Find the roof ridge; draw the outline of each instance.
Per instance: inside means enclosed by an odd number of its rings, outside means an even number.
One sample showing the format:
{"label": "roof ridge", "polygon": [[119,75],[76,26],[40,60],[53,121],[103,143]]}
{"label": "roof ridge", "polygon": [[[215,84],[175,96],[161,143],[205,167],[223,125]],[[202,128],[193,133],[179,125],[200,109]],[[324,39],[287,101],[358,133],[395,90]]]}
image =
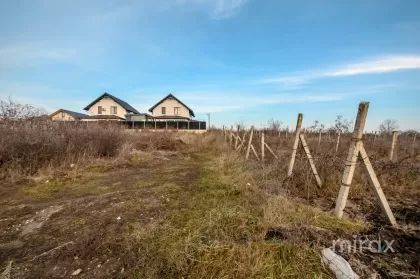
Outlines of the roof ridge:
{"label": "roof ridge", "polygon": [[138,111],[133,107],[125,101],[114,96],[107,92],[104,92],[104,93],[87,106],[83,109],[85,110],[89,110],[92,106],[103,98],[106,97],[108,97],[112,99],[120,105],[126,110],[130,112],[139,113],[141,113]]}
{"label": "roof ridge", "polygon": [[160,104],[166,100],[167,98],[171,97],[178,101],[181,104],[189,110],[191,116],[195,117],[195,115],[192,109],[191,109],[181,101],[174,95],[171,93],[170,93],[162,99],[149,109],[148,111],[153,113],[153,109],[157,107]]}

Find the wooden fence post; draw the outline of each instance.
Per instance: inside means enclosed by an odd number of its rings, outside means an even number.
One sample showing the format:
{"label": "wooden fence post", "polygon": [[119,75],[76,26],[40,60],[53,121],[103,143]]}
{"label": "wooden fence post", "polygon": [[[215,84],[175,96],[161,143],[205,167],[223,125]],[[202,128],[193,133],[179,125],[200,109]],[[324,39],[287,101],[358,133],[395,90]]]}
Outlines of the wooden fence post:
{"label": "wooden fence post", "polygon": [[370,180],[370,184],[373,186],[375,193],[380,205],[388,220],[393,226],[396,225],[395,218],[390,208],[368,157],[362,141],[363,131],[365,125],[369,104],[368,102],[360,102],[359,107],[351,143],[341,184],[340,191],[338,196],[334,213],[338,218],[342,218],[349,191],[350,185],[351,184],[358,156],[360,154],[368,172]]}
{"label": "wooden fence post", "polygon": [[237,127],[237,135],[235,139],[235,151],[236,149],[238,144],[239,132],[240,134],[239,128],[239,124]]}
{"label": "wooden fence post", "polygon": [[394,216],[387,201],[382,189],[375,173],[369,159],[366,151],[364,147],[363,142],[360,142],[360,154],[363,160],[369,175],[371,184],[374,187],[376,196],[380,204],[381,208],[383,212],[386,216],[389,222],[394,226],[396,225],[396,221]]}
{"label": "wooden fence post", "polygon": [[321,135],[322,131],[320,128],[319,132],[318,143],[317,149],[319,149],[321,140]]}
{"label": "wooden fence post", "polygon": [[338,130],[338,133],[336,147],[335,152],[337,153],[339,148],[340,138],[341,132],[342,131]]}
{"label": "wooden fence post", "polygon": [[268,143],[264,143],[265,146],[276,159],[278,159],[278,158],[271,148],[266,144]]}
{"label": "wooden fence post", "polygon": [[305,152],[309,162],[314,176],[319,187],[323,186],[322,185],[322,183],[318,173],[316,169],[314,161],[310,153],[310,151],[307,143],[303,133],[300,134],[300,139]]}
{"label": "wooden fence post", "polygon": [[299,112],[298,116],[295,134],[295,139],[292,150],[292,153],[289,165],[288,170],[287,176],[289,177],[292,175],[295,159],[297,150],[299,143],[299,136],[301,131],[301,127],[303,118],[303,114]]}
{"label": "wooden fence post", "polygon": [[259,157],[253,145],[251,143],[251,149],[253,152],[253,153],[258,161],[260,161]]}
{"label": "wooden fence post", "polygon": [[244,146],[246,139],[246,131],[244,131],[244,134],[242,139],[240,139],[241,142],[236,149],[236,150],[240,150],[242,147],[243,146]]}
{"label": "wooden fence post", "polygon": [[265,155],[265,141],[264,132],[262,132],[261,137],[261,161],[264,161]]}
{"label": "wooden fence post", "polygon": [[254,128],[255,127],[251,126],[250,135],[247,148],[246,154],[245,158],[248,159],[249,157],[249,155],[251,148],[252,141]]}
{"label": "wooden fence post", "polygon": [[392,162],[394,156],[394,152],[395,146],[397,141],[398,131],[393,131],[392,137],[392,141],[390,154],[389,158]]}
{"label": "wooden fence post", "polygon": [[347,158],[345,168],[343,175],[340,189],[339,194],[337,199],[334,213],[338,218],[342,218],[344,210],[348,196],[350,184],[351,184],[355,168],[360,147],[359,148],[363,133],[369,106],[369,102],[361,102],[359,105],[358,112],[355,125]]}

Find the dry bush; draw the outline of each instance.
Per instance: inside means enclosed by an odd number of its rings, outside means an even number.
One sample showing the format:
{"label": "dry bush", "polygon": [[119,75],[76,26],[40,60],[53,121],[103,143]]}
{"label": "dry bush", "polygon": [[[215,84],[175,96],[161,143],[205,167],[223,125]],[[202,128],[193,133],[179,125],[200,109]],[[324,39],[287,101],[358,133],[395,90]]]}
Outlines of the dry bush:
{"label": "dry bush", "polygon": [[3,121],[0,126],[0,133],[2,136],[0,139],[0,176],[4,178],[6,177],[35,174],[39,169],[50,166],[60,166],[65,164],[69,165],[81,159],[103,157],[112,157],[117,155],[120,147],[124,141],[124,136],[119,126],[113,125],[100,125],[96,123],[92,123],[76,122],[70,123],[46,121]]}
{"label": "dry bush", "polygon": [[[335,200],[337,196],[351,139],[351,133],[342,133],[338,152],[335,151],[337,134],[331,132],[329,137],[326,133],[322,134],[321,141],[318,145],[318,133],[305,133],[306,138],[317,169],[323,183],[322,189],[317,187],[309,164],[300,144],[297,154],[292,177],[287,179],[286,174],[295,134],[289,134],[287,140],[284,133],[279,135],[266,130],[265,141],[280,159],[274,159],[267,149],[265,150],[266,160],[263,170],[266,179],[275,180],[294,195],[306,199],[321,199]],[[374,134],[364,135],[364,145],[383,189],[389,199],[412,199],[420,196],[419,186],[420,182],[420,153],[418,141],[414,143],[412,135],[399,135],[394,155],[394,161],[389,161],[389,156],[391,144],[391,136],[386,135],[374,138]],[[375,199],[366,169],[360,157],[359,158],[350,193],[350,199],[374,200]],[[256,132],[254,135],[253,144],[258,154],[261,154],[260,133]],[[242,138],[244,132],[240,132]],[[252,153],[250,157],[254,160]]]}
{"label": "dry bush", "polygon": [[137,150],[151,151],[156,150],[160,150],[173,151],[180,150],[186,145],[179,137],[177,133],[172,132],[168,131],[169,132],[145,132],[133,133],[128,136],[128,140],[133,144],[133,148]]}

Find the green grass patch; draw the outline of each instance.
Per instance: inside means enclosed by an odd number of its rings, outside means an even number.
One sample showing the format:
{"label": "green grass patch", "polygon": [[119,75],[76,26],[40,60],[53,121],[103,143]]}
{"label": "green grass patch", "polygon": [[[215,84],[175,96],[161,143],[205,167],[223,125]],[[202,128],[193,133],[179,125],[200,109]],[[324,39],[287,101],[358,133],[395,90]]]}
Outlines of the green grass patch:
{"label": "green grass patch", "polygon": [[133,230],[126,240],[132,252],[132,247],[137,247],[137,252],[130,253],[124,260],[136,267],[128,271],[131,278],[198,278],[329,278],[328,272],[324,269],[317,251],[310,247],[281,241],[271,242],[265,240],[266,230],[263,211],[264,200],[257,198],[249,199],[253,194],[247,183],[255,183],[245,165],[232,156],[208,154],[194,160],[201,167],[200,175],[194,185],[182,186],[171,194],[174,201],[166,223],[157,229],[154,225],[149,229],[142,227]]}
{"label": "green grass patch", "polygon": [[21,190],[24,195],[27,195],[36,198],[44,198],[49,197],[56,193],[60,191],[64,188],[64,182],[60,181],[45,181],[47,182],[36,184],[38,185],[32,186],[27,186],[22,188]]}
{"label": "green grass patch", "polygon": [[274,227],[283,226],[314,226],[329,230],[339,230],[350,233],[358,232],[367,228],[367,224],[357,220],[352,220],[338,219],[330,213],[322,211],[318,208],[307,205],[301,204],[288,198],[280,196],[272,196],[269,200],[265,208],[264,213],[268,226]]}

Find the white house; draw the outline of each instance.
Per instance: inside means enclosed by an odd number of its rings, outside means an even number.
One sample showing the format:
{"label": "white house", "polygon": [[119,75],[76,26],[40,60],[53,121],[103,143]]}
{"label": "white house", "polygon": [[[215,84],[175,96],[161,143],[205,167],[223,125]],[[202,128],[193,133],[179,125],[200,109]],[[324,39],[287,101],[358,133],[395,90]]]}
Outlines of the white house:
{"label": "white house", "polygon": [[189,121],[195,116],[193,110],[183,103],[173,95],[169,94],[148,110],[151,112],[155,121]]}
{"label": "white house", "polygon": [[138,111],[126,102],[110,94],[105,92],[95,100],[83,109],[89,113],[89,117],[82,120],[88,121],[105,120],[126,120],[126,115],[135,114],[140,114]]}

